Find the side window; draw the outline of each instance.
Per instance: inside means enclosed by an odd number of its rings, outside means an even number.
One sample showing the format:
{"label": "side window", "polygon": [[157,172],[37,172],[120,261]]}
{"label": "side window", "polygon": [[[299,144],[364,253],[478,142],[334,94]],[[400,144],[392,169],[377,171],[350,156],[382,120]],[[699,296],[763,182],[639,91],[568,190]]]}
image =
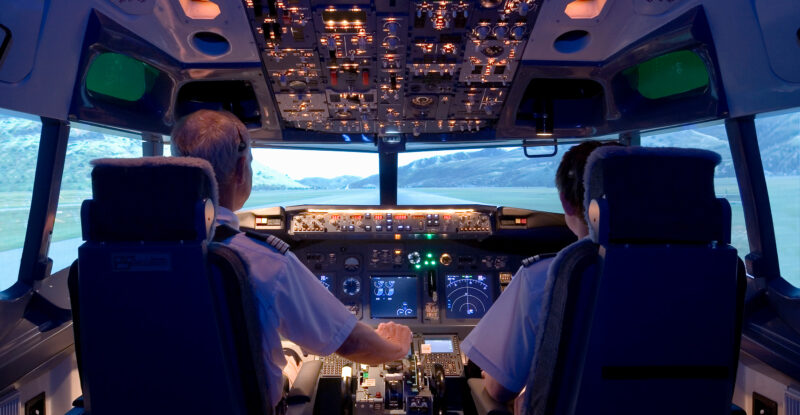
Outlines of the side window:
{"label": "side window", "polygon": [[0,109],[0,148],[5,156],[0,158],[3,175],[0,186],[0,236],[0,291],[6,290],[17,281],[29,214],[42,124],[34,116],[25,116]]}
{"label": "side window", "polygon": [[765,173],[776,238],[780,269],[783,278],[796,287],[800,287],[800,108],[794,112],[781,115],[765,114],[757,117],[755,121],[763,167]]}
{"label": "side window", "polygon": [[731,236],[731,243],[737,250],[740,257],[744,257],[749,251],[749,247],[740,194],[724,124],[720,123],[715,125],[702,127],[690,126],[678,131],[673,131],[641,137],[641,145],[649,147],[666,147],[699,148],[714,151],[722,157],[722,161],[717,167],[715,173],[715,190],[717,197],[726,198],[730,203],[732,211]]}
{"label": "side window", "polygon": [[82,244],[80,210],[83,200],[91,198],[91,159],[110,157],[142,157],[142,140],[135,137],[124,137],[94,130],[89,127],[73,123],[70,130],[61,189],[49,253],[49,257],[53,259],[53,272],[57,271],[69,266],[77,257],[77,247]]}

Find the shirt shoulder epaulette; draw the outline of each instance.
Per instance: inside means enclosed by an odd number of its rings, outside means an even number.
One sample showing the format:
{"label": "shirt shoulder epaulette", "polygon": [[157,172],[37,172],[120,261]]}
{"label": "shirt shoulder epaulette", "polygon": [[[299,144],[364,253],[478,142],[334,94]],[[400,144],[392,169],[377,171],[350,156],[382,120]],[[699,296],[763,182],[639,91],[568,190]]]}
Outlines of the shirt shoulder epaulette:
{"label": "shirt shoulder epaulette", "polygon": [[543,253],[545,254],[540,254],[526,258],[522,260],[522,267],[528,267],[532,265],[545,259],[556,257],[557,253]]}
{"label": "shirt shoulder epaulette", "polygon": [[284,255],[289,251],[290,247],[288,243],[273,235],[267,234],[262,234],[251,230],[241,231],[226,224],[217,226],[214,235],[213,242],[221,242],[240,233],[244,233],[249,238],[265,243],[273,248],[281,254]]}
{"label": "shirt shoulder epaulette", "polygon": [[248,230],[244,233],[250,238],[255,239],[263,242],[269,245],[277,250],[280,254],[284,255],[288,252],[290,248],[289,244],[274,235],[257,233],[253,231]]}

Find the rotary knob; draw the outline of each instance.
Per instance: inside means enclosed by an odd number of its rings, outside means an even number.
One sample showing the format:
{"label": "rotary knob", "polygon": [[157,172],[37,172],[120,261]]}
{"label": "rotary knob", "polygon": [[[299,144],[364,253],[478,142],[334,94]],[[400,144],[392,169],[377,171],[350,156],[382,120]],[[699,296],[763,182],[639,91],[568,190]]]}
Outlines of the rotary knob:
{"label": "rotary knob", "polygon": [[485,40],[486,38],[489,34],[491,30],[490,27],[486,26],[479,26],[476,30],[476,34],[479,40]]}
{"label": "rotary knob", "polygon": [[452,262],[452,258],[448,253],[444,253],[440,256],[439,261],[440,263],[445,266],[449,266]]}
{"label": "rotary knob", "polygon": [[408,259],[411,264],[415,265],[420,263],[421,259],[421,255],[416,250],[408,254]]}

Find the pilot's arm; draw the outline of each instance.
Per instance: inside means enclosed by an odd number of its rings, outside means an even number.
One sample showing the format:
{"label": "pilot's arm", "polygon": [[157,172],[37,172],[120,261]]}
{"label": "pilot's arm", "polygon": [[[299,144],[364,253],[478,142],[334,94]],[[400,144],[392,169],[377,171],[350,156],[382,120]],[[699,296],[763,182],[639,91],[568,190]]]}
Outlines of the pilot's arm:
{"label": "pilot's arm", "polygon": [[351,360],[367,364],[377,364],[401,358],[407,355],[411,339],[411,333],[407,326],[390,323],[383,323],[375,330],[362,323],[358,323],[355,318],[317,279],[291,252],[286,257],[286,272],[277,288],[275,306],[281,316],[278,328],[281,334],[314,354],[325,356],[335,352]]}
{"label": "pilot's arm", "polygon": [[336,353],[352,361],[372,365],[376,365],[384,362],[401,359],[408,354],[411,341],[411,331],[407,326],[389,322],[380,324],[375,331],[363,323],[358,323]]}
{"label": "pilot's arm", "polygon": [[509,285],[462,343],[462,349],[467,356],[484,371],[485,385],[488,394],[501,403],[514,399],[525,386],[535,353],[539,314],[544,296],[548,268],[553,259],[545,259],[519,270]]}

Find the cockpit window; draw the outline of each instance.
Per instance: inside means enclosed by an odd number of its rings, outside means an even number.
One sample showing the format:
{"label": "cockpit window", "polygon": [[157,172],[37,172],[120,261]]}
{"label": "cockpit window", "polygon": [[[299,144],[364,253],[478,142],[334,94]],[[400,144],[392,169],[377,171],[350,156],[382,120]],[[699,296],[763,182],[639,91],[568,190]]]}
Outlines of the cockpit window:
{"label": "cockpit window", "polygon": [[555,173],[563,153],[570,146],[560,146],[557,156],[540,158],[526,158],[519,147],[511,148],[495,148],[461,151],[437,151],[417,153],[401,153],[398,158],[398,202],[402,204],[448,204],[475,203],[563,213],[554,181]]}
{"label": "cockpit window", "polygon": [[106,130],[102,131],[80,124],[72,123],[67,149],[62,183],[49,254],[53,261],[53,272],[57,271],[69,266],[77,257],[77,247],[82,244],[80,211],[82,202],[91,197],[91,160],[108,157],[121,158],[142,156],[142,140],[136,136],[126,137],[120,136]]}
{"label": "cockpit window", "polygon": [[722,157],[722,162],[717,167],[715,173],[715,189],[717,197],[726,198],[731,205],[732,213],[731,243],[738,250],[738,255],[742,258],[749,253],[749,247],[741,199],[726,132],[723,122],[709,126],[689,126],[676,130],[641,137],[641,145],[649,147],[665,147],[698,148],[714,151]]}
{"label": "cockpit window", "polygon": [[0,109],[0,147],[4,156],[0,160],[4,177],[0,181],[0,232],[0,291],[7,289],[17,281],[29,214],[42,124],[33,116],[23,115]]}
{"label": "cockpit window", "polygon": [[379,204],[378,157],[375,153],[363,153],[331,151],[261,149],[253,149],[253,187],[251,195],[244,207],[249,209],[267,206],[311,204],[332,204],[375,205]]}
{"label": "cockpit window", "polygon": [[757,117],[755,122],[762,162],[765,174],[777,243],[780,270],[783,278],[796,287],[800,287],[800,108],[793,112],[781,115],[765,114]]}

